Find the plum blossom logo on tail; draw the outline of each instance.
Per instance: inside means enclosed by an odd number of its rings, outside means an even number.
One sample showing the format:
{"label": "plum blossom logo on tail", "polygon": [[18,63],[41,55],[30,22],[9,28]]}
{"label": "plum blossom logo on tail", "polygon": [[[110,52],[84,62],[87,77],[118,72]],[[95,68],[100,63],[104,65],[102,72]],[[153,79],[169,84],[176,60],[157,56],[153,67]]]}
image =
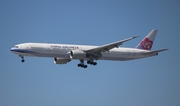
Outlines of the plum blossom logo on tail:
{"label": "plum blossom logo on tail", "polygon": [[143,49],[148,50],[150,50],[152,48],[153,40],[152,42],[149,38],[145,38],[141,43]]}

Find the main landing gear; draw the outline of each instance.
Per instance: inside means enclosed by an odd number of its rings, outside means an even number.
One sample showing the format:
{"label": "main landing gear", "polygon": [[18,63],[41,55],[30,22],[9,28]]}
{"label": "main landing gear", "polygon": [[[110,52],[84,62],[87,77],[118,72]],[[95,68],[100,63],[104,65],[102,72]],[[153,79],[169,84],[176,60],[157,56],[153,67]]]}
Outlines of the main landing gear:
{"label": "main landing gear", "polygon": [[97,65],[97,62],[91,61],[87,61],[87,64],[94,65],[94,66]]}
{"label": "main landing gear", "polygon": [[78,67],[85,68],[89,67],[88,66],[84,64],[84,60],[80,60],[80,64],[79,62]]}
{"label": "main landing gear", "polygon": [[[83,68],[87,68],[88,66],[84,64],[84,60],[80,60],[80,63],[76,66]],[[90,60],[86,62],[88,63],[86,64],[95,65],[93,66],[97,65],[97,62],[92,61],[94,60]]]}
{"label": "main landing gear", "polygon": [[21,62],[25,62],[24,57],[20,55],[19,55],[21,58],[22,59]]}

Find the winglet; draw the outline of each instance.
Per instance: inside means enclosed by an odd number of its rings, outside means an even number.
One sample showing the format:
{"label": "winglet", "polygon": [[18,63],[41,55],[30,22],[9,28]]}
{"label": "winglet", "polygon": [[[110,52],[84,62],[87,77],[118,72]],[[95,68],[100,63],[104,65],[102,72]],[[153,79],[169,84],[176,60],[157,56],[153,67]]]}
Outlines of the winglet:
{"label": "winglet", "polygon": [[140,36],[134,36],[131,38],[135,39],[133,38],[138,38]]}

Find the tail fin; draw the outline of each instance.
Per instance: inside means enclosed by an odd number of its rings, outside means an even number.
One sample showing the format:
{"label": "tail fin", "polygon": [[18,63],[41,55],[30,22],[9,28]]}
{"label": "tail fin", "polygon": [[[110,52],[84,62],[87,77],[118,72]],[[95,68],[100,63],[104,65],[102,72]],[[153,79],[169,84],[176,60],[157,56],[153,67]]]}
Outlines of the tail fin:
{"label": "tail fin", "polygon": [[151,50],[151,49],[153,45],[153,43],[154,41],[158,30],[154,29],[139,43],[136,47],[138,49]]}

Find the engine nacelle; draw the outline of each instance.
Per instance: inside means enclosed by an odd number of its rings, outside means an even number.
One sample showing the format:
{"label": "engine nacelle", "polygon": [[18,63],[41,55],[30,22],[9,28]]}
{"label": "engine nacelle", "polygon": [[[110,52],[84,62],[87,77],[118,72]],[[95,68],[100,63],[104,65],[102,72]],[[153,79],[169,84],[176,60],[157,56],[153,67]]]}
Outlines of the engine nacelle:
{"label": "engine nacelle", "polygon": [[70,54],[70,58],[75,59],[82,59],[86,57],[86,53],[83,51],[77,50],[73,50],[75,51],[71,51]]}
{"label": "engine nacelle", "polygon": [[57,57],[55,58],[54,59],[54,63],[57,64],[65,64],[71,61],[70,59],[59,58]]}

